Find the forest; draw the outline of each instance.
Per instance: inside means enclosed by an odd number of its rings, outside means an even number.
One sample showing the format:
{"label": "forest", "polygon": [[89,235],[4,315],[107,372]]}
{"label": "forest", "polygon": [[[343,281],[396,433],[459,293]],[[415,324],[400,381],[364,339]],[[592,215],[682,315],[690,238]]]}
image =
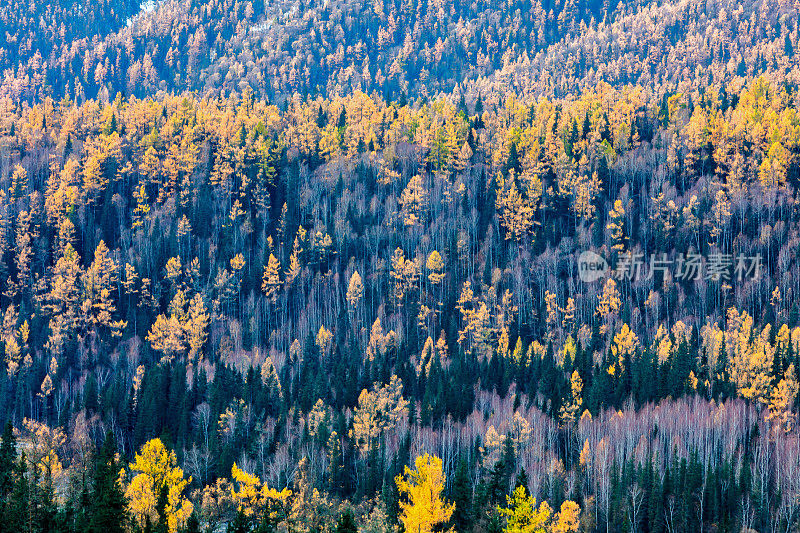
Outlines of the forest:
{"label": "forest", "polygon": [[146,533],[245,532],[363,533],[800,532],[800,114],[798,5],[787,2],[542,2],[278,1],[57,2],[26,5],[0,0],[0,69],[0,453],[0,531]]}

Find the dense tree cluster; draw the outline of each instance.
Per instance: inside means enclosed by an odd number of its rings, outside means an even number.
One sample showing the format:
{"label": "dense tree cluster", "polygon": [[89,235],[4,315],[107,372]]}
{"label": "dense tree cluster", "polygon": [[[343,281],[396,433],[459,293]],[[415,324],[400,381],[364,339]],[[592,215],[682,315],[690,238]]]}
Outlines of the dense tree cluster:
{"label": "dense tree cluster", "polygon": [[484,0],[465,2],[378,0],[372,2],[279,0],[149,1],[138,5],[131,1],[109,0],[99,3],[59,2],[18,9],[12,1],[0,10],[0,28],[10,41],[0,56],[3,72],[0,93],[18,100],[68,96],[82,103],[86,98],[113,98],[117,92],[144,97],[162,90],[226,96],[247,91],[280,103],[295,92],[305,95],[347,95],[356,90],[390,96],[427,97],[457,89],[472,103],[478,94],[503,94],[508,90],[527,95],[565,96],[605,81],[613,85],[635,83],[661,93],[723,83],[764,73],[776,80],[798,81],[798,8],[791,2],[759,0],[693,3],[677,0],[654,2],[516,0],[498,3]]}
{"label": "dense tree cluster", "polygon": [[[135,532],[255,531],[365,532],[788,531],[800,529],[800,137],[797,5],[786,2],[498,2],[218,0],[65,2],[1,4],[0,91],[0,407],[0,508],[5,526],[16,531]],[[585,250],[611,266],[598,280],[587,279],[580,257]]]}
{"label": "dense tree cluster", "polygon": [[[569,99],[504,97],[468,105],[454,97],[411,105],[357,92],[345,97],[292,98],[282,110],[248,94],[221,99],[178,96],[21,104],[5,98],[1,107],[0,253],[5,371],[0,378],[0,405],[16,429],[4,468],[7,505],[36,510],[18,520],[76,530],[107,515],[91,506],[91,492],[101,486],[127,527],[177,529],[225,523],[236,531],[303,523],[318,531],[349,520],[381,532],[395,524],[431,529],[535,531],[614,530],[763,529],[796,527],[798,512],[796,408],[800,346],[797,247],[800,134],[796,90],[758,77],[736,91],[709,88],[659,97],[640,87],[602,85]],[[620,265],[638,254],[647,258],[640,271],[590,282],[580,281],[575,251],[592,249]],[[702,253],[701,273],[687,277],[674,270],[650,271],[650,255],[673,260]],[[710,271],[713,255],[762,257],[759,271]]]}

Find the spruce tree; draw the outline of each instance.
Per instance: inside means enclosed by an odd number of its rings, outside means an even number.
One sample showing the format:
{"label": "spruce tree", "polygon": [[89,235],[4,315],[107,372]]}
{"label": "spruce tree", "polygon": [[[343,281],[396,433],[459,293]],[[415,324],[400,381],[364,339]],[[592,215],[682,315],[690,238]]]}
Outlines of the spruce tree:
{"label": "spruce tree", "polygon": [[201,529],[200,528],[200,523],[195,512],[188,519],[186,525],[185,533],[200,533]]}
{"label": "spruce tree", "polygon": [[8,421],[2,436],[2,442],[0,445],[0,502],[5,502],[13,487],[13,473],[15,465],[16,453],[16,440],[13,434],[13,425]]}
{"label": "spruce tree", "polygon": [[33,510],[33,503],[31,499],[27,460],[25,453],[23,452],[15,464],[12,476],[13,482],[13,487],[10,495],[8,499],[8,505],[4,517],[4,522],[9,531],[25,531],[31,529],[27,526],[31,525],[31,517]]}
{"label": "spruce tree", "polygon": [[452,518],[456,531],[466,531],[472,522],[472,491],[467,462],[462,458],[459,462],[452,485],[452,499],[455,504],[455,509]]}
{"label": "spruce tree", "polygon": [[529,480],[526,471],[522,467],[516,478],[515,484],[515,488],[522,487],[525,491],[528,495],[529,491],[528,484],[529,486]]}
{"label": "spruce tree", "polygon": [[357,533],[358,531],[352,509],[346,509],[340,518],[337,525],[336,529],[336,533]]}
{"label": "spruce tree", "polygon": [[158,517],[158,523],[153,527],[154,533],[168,533],[169,530],[168,525],[168,520],[166,510],[168,503],[168,488],[166,482],[161,486],[156,506],[156,510]]}
{"label": "spruce tree", "polygon": [[90,531],[94,533],[121,533],[125,532],[126,512],[126,502],[122,488],[119,483],[118,478],[120,467],[116,456],[117,452],[117,446],[113,433],[109,431],[99,452],[95,468],[94,480],[91,503]]}

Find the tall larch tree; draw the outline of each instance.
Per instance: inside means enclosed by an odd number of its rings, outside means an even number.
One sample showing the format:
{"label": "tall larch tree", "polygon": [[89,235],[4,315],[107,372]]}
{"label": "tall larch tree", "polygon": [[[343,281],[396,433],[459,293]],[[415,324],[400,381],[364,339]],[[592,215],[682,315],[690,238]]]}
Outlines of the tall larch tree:
{"label": "tall larch tree", "polygon": [[406,466],[403,475],[398,475],[394,480],[403,499],[400,504],[401,509],[400,520],[406,531],[415,531],[419,533],[431,533],[435,531],[445,531],[444,527],[450,519],[454,510],[454,504],[446,502],[443,496],[445,481],[441,458],[425,454],[416,458],[414,470]]}

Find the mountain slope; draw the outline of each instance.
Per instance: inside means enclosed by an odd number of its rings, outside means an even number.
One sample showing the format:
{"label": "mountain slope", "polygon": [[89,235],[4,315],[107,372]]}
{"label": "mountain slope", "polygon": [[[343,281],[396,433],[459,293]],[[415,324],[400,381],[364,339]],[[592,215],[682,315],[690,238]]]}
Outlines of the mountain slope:
{"label": "mountain slope", "polygon": [[[27,54],[9,55],[7,65],[17,59],[18,67],[6,71],[0,94],[25,99],[44,95],[113,98],[117,92],[142,96],[161,90],[176,92],[188,90],[211,95],[239,93],[248,87],[256,95],[279,100],[292,93],[334,95],[358,89],[398,98],[403,92],[412,97],[448,93],[460,85],[465,92],[513,91],[524,94],[564,96],[604,81],[616,86],[634,82],[661,93],[701,82],[719,87],[738,77],[773,76],[794,84],[798,77],[798,44],[797,7],[776,1],[750,0],[743,4],[726,1],[699,3],[681,0],[652,3],[621,3],[615,7],[579,2],[453,2],[404,1],[367,3],[338,1],[276,2],[217,0],[208,3],[188,0],[159,2],[153,9],[135,16],[127,26],[118,29],[120,16],[107,33],[89,40],[69,33],[48,46],[43,39],[26,43]],[[83,17],[77,23],[93,24],[91,17]]]}

